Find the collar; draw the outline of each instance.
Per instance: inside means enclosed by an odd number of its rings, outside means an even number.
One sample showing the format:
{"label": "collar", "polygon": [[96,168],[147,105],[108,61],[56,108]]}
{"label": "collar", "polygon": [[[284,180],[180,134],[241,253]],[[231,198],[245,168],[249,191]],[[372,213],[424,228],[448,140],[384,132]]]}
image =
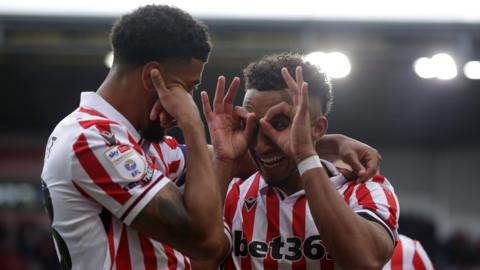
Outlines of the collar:
{"label": "collar", "polygon": [[[332,183],[335,187],[337,189],[341,187],[347,180],[346,179],[336,168],[332,163],[326,160],[321,159],[321,162],[323,166],[326,171],[327,175],[330,175],[330,179]],[[274,191],[275,190],[279,193],[282,200],[294,199],[299,197],[305,195],[305,191],[306,190],[302,189],[294,193],[289,196],[283,191],[279,188],[274,187]],[[265,181],[262,175],[261,180],[261,186],[259,191],[263,193],[266,192],[269,186]]]}
{"label": "collar", "polygon": [[127,128],[128,132],[132,135],[136,142],[140,142],[141,136],[139,133],[128,120],[109,103],[99,95],[94,92],[81,92],[80,107],[88,107],[95,110],[103,115],[107,118],[114,121],[119,123]]}

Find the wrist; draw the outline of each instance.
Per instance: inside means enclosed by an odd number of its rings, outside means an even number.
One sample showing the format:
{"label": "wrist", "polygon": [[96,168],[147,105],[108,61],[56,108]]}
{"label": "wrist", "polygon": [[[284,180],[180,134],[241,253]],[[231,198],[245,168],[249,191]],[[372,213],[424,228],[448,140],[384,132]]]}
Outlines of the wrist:
{"label": "wrist", "polygon": [[300,176],[302,176],[306,171],[317,168],[322,168],[323,166],[318,155],[315,154],[308,157],[299,162],[297,166]]}

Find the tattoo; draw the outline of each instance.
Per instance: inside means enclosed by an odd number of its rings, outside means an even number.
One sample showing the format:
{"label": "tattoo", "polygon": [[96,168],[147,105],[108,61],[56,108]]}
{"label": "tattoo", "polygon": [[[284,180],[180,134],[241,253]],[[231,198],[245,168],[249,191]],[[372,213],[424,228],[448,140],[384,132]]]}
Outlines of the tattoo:
{"label": "tattoo", "polygon": [[185,208],[183,201],[181,192],[176,187],[174,184],[168,183],[164,188],[166,193],[162,194],[166,196],[159,196],[156,198],[156,202],[159,220],[164,226],[165,230],[173,235],[188,235],[191,231],[189,227],[189,217]]}

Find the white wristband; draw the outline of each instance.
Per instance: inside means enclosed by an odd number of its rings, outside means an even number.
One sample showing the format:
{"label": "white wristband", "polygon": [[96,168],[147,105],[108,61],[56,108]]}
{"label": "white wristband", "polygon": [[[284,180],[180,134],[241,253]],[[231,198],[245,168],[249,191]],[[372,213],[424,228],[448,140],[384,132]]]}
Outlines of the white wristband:
{"label": "white wristband", "polygon": [[307,158],[306,158],[300,162],[297,166],[300,176],[301,176],[308,170],[315,168],[321,168],[323,167],[318,156],[319,155],[313,155]]}

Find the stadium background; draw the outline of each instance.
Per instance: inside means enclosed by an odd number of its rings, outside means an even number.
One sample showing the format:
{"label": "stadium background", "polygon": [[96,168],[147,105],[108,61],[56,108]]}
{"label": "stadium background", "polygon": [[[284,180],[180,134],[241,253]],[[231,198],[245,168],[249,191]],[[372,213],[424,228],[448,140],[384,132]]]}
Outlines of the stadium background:
{"label": "stadium background", "polygon": [[[342,133],[377,147],[383,157],[381,169],[394,185],[401,204],[400,232],[421,241],[438,269],[480,269],[480,204],[477,200],[480,190],[480,183],[477,171],[480,160],[480,81],[467,78],[463,73],[463,65],[470,60],[480,60],[480,24],[475,22],[443,21],[412,21],[320,18],[243,18],[222,16],[197,16],[209,26],[213,39],[214,49],[204,73],[201,88],[213,93],[217,76],[223,74],[229,78],[240,75],[241,68],[249,62],[265,54],[286,51],[295,51],[303,53],[340,51],[350,58],[351,72],[346,78],[333,80],[335,101],[330,118],[330,133]],[[109,51],[108,32],[115,16],[64,16],[57,14],[20,14],[5,13],[0,11],[0,269],[58,269],[49,229],[49,223],[41,205],[40,178],[45,142],[55,124],[78,105],[80,91],[96,90],[109,70],[103,60]],[[412,67],[415,60],[421,57],[430,57],[439,52],[449,53],[455,59],[458,75],[450,80],[424,79],[418,76]],[[194,97],[199,105],[198,92]]]}

